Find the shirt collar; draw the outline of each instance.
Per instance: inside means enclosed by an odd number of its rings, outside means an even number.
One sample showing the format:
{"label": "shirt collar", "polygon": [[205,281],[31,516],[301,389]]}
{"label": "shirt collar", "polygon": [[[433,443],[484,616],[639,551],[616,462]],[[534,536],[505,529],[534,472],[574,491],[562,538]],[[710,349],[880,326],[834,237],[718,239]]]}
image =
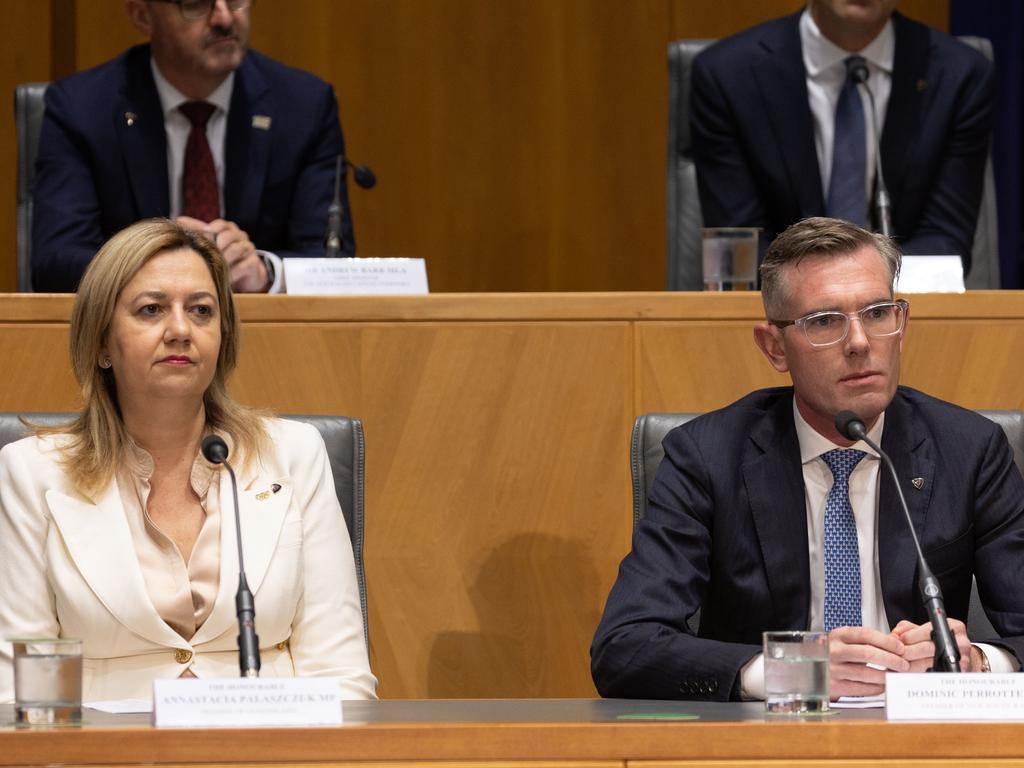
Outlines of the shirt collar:
{"label": "shirt collar", "polygon": [[[809,77],[814,78],[829,69],[835,67],[852,54],[837,46],[823,35],[814,20],[809,9],[805,9],[801,14],[799,27],[804,65]],[[876,68],[890,75],[893,68],[895,41],[893,23],[891,17],[879,34],[862,50],[857,52]]]}
{"label": "shirt collar", "polygon": [[[844,448],[821,435],[808,424],[800,412],[794,395],[793,406],[794,420],[800,449],[802,466],[818,458],[826,452],[839,448]],[[885,413],[883,412],[868,433],[868,437],[875,443],[880,445],[884,425]],[[872,457],[878,457],[877,453],[861,440],[848,448],[860,450]]]}
{"label": "shirt collar", "polygon": [[[150,453],[136,443],[132,438],[128,435],[126,447],[128,458],[124,469],[135,482],[148,485],[154,469],[154,461]],[[190,472],[190,484],[200,498],[204,498],[213,480],[220,473],[221,465],[213,464],[207,461],[201,451],[198,451]],[[213,430],[210,434],[216,434],[223,438],[228,447],[229,456],[233,454],[234,445],[230,435],[223,431]]]}
{"label": "shirt collar", "polygon": [[[193,100],[188,98],[172,85],[161,73],[154,59],[151,56],[150,61],[151,69],[165,119],[182,104]],[[225,79],[204,101],[208,102],[226,114],[230,104],[235,74],[232,70]]]}

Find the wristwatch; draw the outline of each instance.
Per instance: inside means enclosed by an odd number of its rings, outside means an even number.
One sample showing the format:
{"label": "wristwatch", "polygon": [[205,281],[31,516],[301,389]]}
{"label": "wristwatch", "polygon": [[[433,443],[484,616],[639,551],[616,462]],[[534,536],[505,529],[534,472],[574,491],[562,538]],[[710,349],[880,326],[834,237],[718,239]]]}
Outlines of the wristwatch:
{"label": "wristwatch", "polygon": [[990,663],[984,651],[979,647],[972,644],[972,648],[977,650],[981,658],[981,666],[979,670],[980,673],[991,673],[992,671]]}

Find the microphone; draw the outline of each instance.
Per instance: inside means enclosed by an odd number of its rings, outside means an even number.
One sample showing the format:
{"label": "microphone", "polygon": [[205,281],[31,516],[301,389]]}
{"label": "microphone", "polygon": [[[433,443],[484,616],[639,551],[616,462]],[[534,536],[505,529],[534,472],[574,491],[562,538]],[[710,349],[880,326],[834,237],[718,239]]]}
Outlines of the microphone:
{"label": "microphone", "polygon": [[228,461],[228,448],[224,440],[216,435],[209,435],[202,441],[201,450],[206,460],[214,464],[223,464],[230,476],[233,494],[239,567],[239,585],[236,594],[236,608],[239,625],[239,633],[238,637],[240,670],[242,677],[251,678],[259,677],[260,659],[258,637],[255,630],[255,613],[254,598],[248,586],[245,576],[236,478],[233,470]]}
{"label": "microphone", "polygon": [[871,108],[871,116],[875,154],[875,162],[876,180],[873,204],[875,217],[882,234],[892,238],[891,208],[891,199],[883,175],[881,157],[880,135],[874,98],[872,90],[868,84],[869,70],[864,60],[860,59],[851,63],[851,72],[855,83],[863,85],[868,95]]}
{"label": "microphone", "polygon": [[841,411],[835,418],[835,427],[840,434],[850,440],[861,440],[877,452],[889,470],[894,482],[918,558],[919,579],[918,584],[921,598],[932,626],[932,639],[935,645],[935,654],[931,671],[946,672],[960,672],[960,653],[947,620],[940,584],[931,571],[923,554],[895,468],[889,456],[868,437],[864,422],[853,411]]}
{"label": "microphone", "polygon": [[342,155],[337,156],[333,199],[328,210],[328,219],[325,237],[325,256],[329,258],[336,258],[340,256],[343,207],[341,201],[341,183],[348,169],[352,168],[354,181],[360,188],[367,189],[373,188],[377,181],[375,173],[368,166],[352,164]]}
{"label": "microphone", "polygon": [[375,173],[369,166],[352,164],[346,159],[342,158],[344,164],[346,168],[351,168],[353,172],[353,177],[357,185],[364,189],[371,189],[376,185],[377,181]]}
{"label": "microphone", "polygon": [[333,199],[328,209],[328,215],[327,228],[325,236],[325,257],[334,258],[340,257],[342,218],[342,206],[340,194],[343,164],[344,160],[343,155],[338,155],[336,162],[336,168]]}

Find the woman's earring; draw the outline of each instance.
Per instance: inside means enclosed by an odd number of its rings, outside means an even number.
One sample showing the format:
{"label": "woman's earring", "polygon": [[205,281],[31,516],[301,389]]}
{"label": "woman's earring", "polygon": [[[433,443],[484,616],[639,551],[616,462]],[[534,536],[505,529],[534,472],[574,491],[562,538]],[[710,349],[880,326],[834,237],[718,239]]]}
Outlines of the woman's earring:
{"label": "woman's earring", "polygon": [[112,363],[110,357],[104,357],[100,360],[99,364],[101,368],[108,369],[111,367]]}

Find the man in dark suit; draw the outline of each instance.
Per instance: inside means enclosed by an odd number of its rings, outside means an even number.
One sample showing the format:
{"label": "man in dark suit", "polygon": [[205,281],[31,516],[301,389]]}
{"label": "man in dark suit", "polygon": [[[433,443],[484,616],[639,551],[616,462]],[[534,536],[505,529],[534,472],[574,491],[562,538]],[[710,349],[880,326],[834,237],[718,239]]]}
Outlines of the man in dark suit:
{"label": "man in dark suit", "polygon": [[874,123],[864,86],[852,86],[861,98],[850,104],[862,121],[855,140],[863,193],[857,213],[847,216],[831,188],[834,159],[849,164],[852,156],[838,117],[850,54],[862,56],[877,103],[883,175],[891,193],[893,233],[905,254],[960,254],[967,274],[982,191],[995,94],[993,67],[981,54],[952,38],[893,12],[894,0],[811,0],[803,12],[754,27],[715,44],[696,57],[693,65],[690,110],[693,148],[705,226],[755,226],[763,228],[765,244],[792,222],[810,216],[830,215],[867,225],[874,184]]}
{"label": "man in dark suit", "polygon": [[[900,256],[890,240],[840,220],[817,218],[791,225],[769,248],[760,272],[767,320],[755,326],[755,341],[776,371],[789,373],[794,386],[759,391],[669,432],[648,505],[608,600],[591,649],[593,678],[602,696],[651,698],[757,699],[764,696],[761,632],[784,629],[829,631],[831,696],[876,694],[884,690],[884,671],[925,671],[934,655],[927,615],[917,593],[916,558],[892,481],[866,444],[841,437],[833,423],[837,413],[851,409],[864,420],[870,436],[893,457],[924,552],[942,587],[965,670],[1015,671],[1024,655],[1024,483],[1002,429],[984,417],[898,385],[900,355],[910,307],[891,294]],[[1002,638],[968,638],[965,625],[973,572],[988,614]],[[686,622],[700,609],[700,629],[695,633]]]}
{"label": "man in dark suit", "polygon": [[[32,274],[35,291],[74,291],[93,254],[111,234],[140,219],[159,216],[181,217],[188,226],[209,232],[229,262],[234,290],[261,291],[280,288],[280,256],[323,255],[323,238],[334,185],[335,159],[344,150],[336,100],[329,84],[249,50],[249,0],[127,0],[130,21],[151,40],[94,69],[70,77],[49,86],[39,146],[33,217]],[[351,224],[346,216],[342,232],[343,252],[355,253]]]}

